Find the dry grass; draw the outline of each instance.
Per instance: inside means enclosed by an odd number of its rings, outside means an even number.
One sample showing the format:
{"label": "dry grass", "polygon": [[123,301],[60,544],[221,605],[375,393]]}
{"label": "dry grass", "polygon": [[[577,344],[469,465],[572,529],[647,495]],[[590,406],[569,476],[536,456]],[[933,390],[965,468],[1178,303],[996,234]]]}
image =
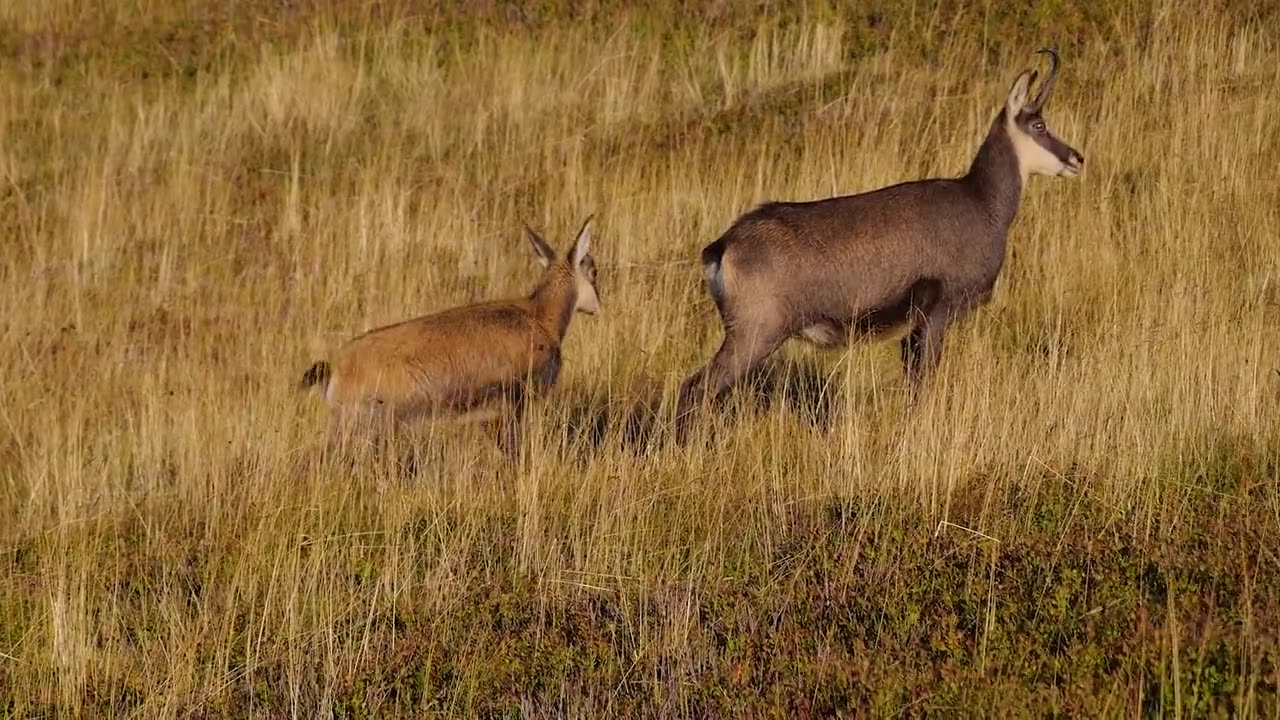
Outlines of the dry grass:
{"label": "dry grass", "polygon": [[[952,709],[1275,716],[1280,653],[1280,222],[1277,39],[1267,16],[1166,4],[1072,11],[1063,74],[1047,118],[1089,161],[1081,179],[1031,181],[994,301],[949,337],[948,355],[925,408],[905,416],[896,344],[823,354],[792,346],[774,360],[771,388],[736,393],[715,440],[676,448],[663,430],[676,386],[718,343],[718,326],[694,264],[698,249],[759,200],[826,196],[964,168],[1009,85],[1055,18],[1044,2],[1014,16],[958,6],[886,9],[878,18],[823,9],[777,15],[723,2],[692,23],[673,13],[598,8],[576,21],[532,12],[422,17],[405,8],[288,15],[259,50],[252,31],[181,61],[108,38],[78,37],[72,2],[0,9],[0,179],[0,345],[7,349],[0,398],[0,710],[9,714],[265,715],[338,713],[735,714]],[[539,410],[519,469],[507,469],[483,429],[441,427],[420,445],[412,473],[391,460],[353,465],[321,454],[322,404],[290,389],[308,363],[357,331],[447,305],[525,291],[537,275],[519,228],[527,219],[558,245],[593,211],[604,314],[573,321],[558,394]],[[182,47],[225,28],[193,2],[174,10],[140,3],[119,15],[160,35],[195,16],[208,24]],[[110,27],[109,11],[83,27]]]}

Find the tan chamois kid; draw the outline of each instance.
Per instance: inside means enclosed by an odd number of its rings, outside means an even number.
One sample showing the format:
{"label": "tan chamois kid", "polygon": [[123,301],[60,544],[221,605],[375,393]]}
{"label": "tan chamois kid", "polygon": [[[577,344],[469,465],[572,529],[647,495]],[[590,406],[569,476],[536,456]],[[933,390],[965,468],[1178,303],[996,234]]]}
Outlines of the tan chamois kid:
{"label": "tan chamois kid", "polygon": [[526,226],[527,235],[545,271],[540,282],[528,297],[465,305],[372,330],[349,340],[329,361],[316,362],[302,377],[300,388],[319,385],[331,409],[330,438],[344,443],[352,437],[376,440],[384,423],[400,425],[427,418],[499,418],[498,443],[510,458],[518,455],[524,407],[530,394],[543,394],[555,384],[561,365],[561,345],[575,310],[594,315],[600,310],[594,262],[589,253],[590,221],[588,217],[567,255],[560,259],[538,234]]}

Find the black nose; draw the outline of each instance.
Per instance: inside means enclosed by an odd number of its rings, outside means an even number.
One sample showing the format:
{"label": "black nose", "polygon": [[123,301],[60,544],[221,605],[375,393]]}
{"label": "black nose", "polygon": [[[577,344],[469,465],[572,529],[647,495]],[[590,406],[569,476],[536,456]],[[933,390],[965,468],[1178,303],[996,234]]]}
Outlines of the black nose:
{"label": "black nose", "polygon": [[1078,164],[1083,165],[1085,160],[1082,154],[1078,152],[1074,151],[1073,152],[1074,157]]}

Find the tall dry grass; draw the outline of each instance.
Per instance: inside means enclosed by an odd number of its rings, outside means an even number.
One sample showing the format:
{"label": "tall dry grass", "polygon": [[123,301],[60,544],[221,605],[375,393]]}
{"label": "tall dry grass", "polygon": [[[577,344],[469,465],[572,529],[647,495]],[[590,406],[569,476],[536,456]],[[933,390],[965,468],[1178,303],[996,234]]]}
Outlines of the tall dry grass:
{"label": "tall dry grass", "polygon": [[[830,508],[886,578],[923,528],[937,531],[927,553],[972,555],[966,588],[981,608],[973,677],[999,679],[983,664],[1002,630],[999,554],[1038,528],[1042,511],[1065,512],[1057,548],[1094,533],[1146,545],[1247,521],[1260,542],[1255,579],[1275,578],[1280,384],[1280,196],[1274,180],[1280,125],[1275,31],[1223,12],[1160,3],[1148,12],[1117,12],[1064,47],[1064,71],[1047,115],[1052,128],[1089,158],[1083,177],[1030,182],[994,301],[948,337],[947,355],[925,407],[910,416],[893,344],[826,354],[791,346],[773,362],[776,383],[764,393],[736,392],[710,441],[674,447],[663,430],[677,383],[713,351],[720,330],[695,264],[698,249],[754,203],[855,192],[913,177],[962,172],[1015,75],[1043,38],[1007,35],[980,7],[958,15],[903,10],[878,45],[853,32],[866,18],[834,10],[700,25],[618,10],[611,22],[421,27],[409,12],[390,22],[315,20],[293,41],[187,73],[139,74],[123,46],[86,46],[46,65],[18,53],[0,85],[0,296],[6,372],[0,378],[1,707],[8,713],[325,714],[385,696],[394,683],[374,670],[423,636],[453,638],[418,660],[427,668],[448,664],[447,682],[431,674],[415,705],[464,715],[486,708],[521,637],[479,632],[465,609],[480,588],[499,587],[516,610],[538,616],[570,602],[602,603],[589,622],[610,628],[600,677],[549,665],[542,685],[496,702],[531,713],[699,712],[687,692],[716,671],[704,639],[716,587],[763,575],[762,592],[810,592],[786,574],[810,556],[791,545],[799,518]],[[603,315],[572,322],[560,388],[537,412],[520,467],[507,469],[483,429],[439,427],[420,445],[409,473],[393,458],[356,466],[321,453],[322,403],[291,388],[309,362],[358,331],[441,307],[527,291],[536,271],[519,229],[527,220],[562,247],[584,215],[596,212]],[[1098,686],[1099,712],[1123,714],[1156,695],[1163,713],[1187,710],[1178,624],[1158,644],[1159,674]],[[1229,696],[1243,714],[1275,711],[1275,629],[1238,617],[1240,661]],[[40,29],[73,23],[77,9],[67,4],[0,11],[13,44],[80,42]],[[1272,608],[1278,587],[1242,586],[1243,605]],[[1197,613],[1199,599],[1170,589],[1155,605]],[[1096,510],[1073,524],[1073,502],[1063,482]],[[829,568],[828,581],[861,587],[848,569]],[[1071,561],[1050,543],[1044,565]],[[901,597],[872,598],[890,615]],[[147,7],[121,12],[145,24]]]}

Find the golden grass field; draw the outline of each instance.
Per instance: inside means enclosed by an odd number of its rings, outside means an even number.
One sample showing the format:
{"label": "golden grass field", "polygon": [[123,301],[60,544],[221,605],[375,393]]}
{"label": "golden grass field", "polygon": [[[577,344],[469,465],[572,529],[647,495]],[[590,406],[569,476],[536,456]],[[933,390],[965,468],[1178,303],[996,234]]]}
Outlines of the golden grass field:
{"label": "golden grass field", "polygon": [[[1280,77],[1280,14],[1274,5],[1037,1],[1015,10],[959,3],[778,8],[740,1],[628,9],[621,4],[499,3],[449,11],[407,3],[300,5],[132,2],[105,6],[17,1],[0,7],[0,346],[0,714],[13,717],[788,716],[867,714],[1276,717],[1280,712]],[[714,351],[721,329],[697,266],[698,250],[758,202],[852,193],[907,179],[963,173],[1016,74],[1052,42],[1064,58],[1048,124],[1089,159],[1079,179],[1031,179],[993,301],[949,333],[946,356],[922,407],[908,413],[896,342],[823,353],[792,343],[770,361],[768,375],[701,419],[718,430],[679,447],[667,431],[678,383]],[[529,292],[539,271],[520,229],[528,221],[561,251],[591,212],[604,312],[572,321],[558,389],[534,409],[520,464],[506,467],[485,426],[435,426],[405,454],[357,462],[325,452],[323,401],[293,388],[308,365],[362,330],[456,304]]]}

